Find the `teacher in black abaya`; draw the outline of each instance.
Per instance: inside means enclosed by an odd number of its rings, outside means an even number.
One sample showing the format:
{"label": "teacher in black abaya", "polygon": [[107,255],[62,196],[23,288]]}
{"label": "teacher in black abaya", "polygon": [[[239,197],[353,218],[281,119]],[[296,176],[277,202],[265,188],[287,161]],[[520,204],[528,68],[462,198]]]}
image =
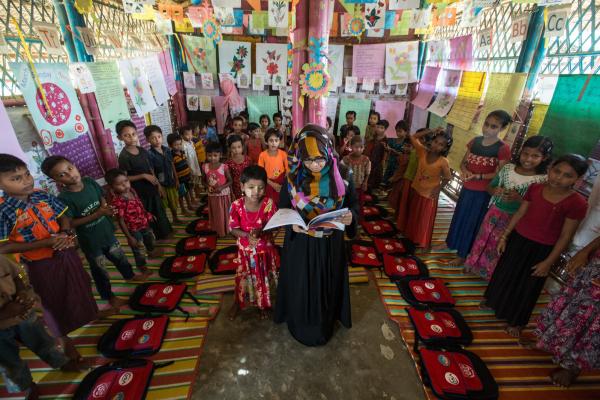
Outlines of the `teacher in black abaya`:
{"label": "teacher in black abaya", "polygon": [[[332,336],[335,323],[339,320],[344,327],[351,328],[351,315],[348,268],[344,243],[344,231],[332,229],[305,230],[298,226],[286,227],[282,256],[275,314],[275,323],[286,322],[290,332],[295,339],[307,346],[325,345]],[[333,153],[333,146],[324,128],[310,123],[300,131],[295,139],[288,178],[280,193],[279,208],[293,208],[308,222],[317,215],[343,208],[350,209],[340,220],[346,227],[346,233],[352,237],[356,234],[358,210],[358,203],[351,179],[343,180]]]}

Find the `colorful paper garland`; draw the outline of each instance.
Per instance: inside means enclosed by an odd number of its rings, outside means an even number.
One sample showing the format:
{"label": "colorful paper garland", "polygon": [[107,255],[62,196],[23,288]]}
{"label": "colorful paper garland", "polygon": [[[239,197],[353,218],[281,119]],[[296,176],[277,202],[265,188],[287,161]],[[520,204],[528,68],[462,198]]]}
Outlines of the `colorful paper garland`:
{"label": "colorful paper garland", "polygon": [[205,37],[213,41],[217,45],[221,44],[222,39],[222,35],[220,31],[220,26],[214,17],[211,17],[204,20],[202,27],[202,31]]}
{"label": "colorful paper garland", "polygon": [[331,83],[331,79],[325,68],[325,64],[310,63],[312,64],[304,64],[302,67],[304,73],[300,75],[300,82],[299,80],[302,95],[305,95],[313,99],[317,99],[328,95],[329,91],[329,87]]}

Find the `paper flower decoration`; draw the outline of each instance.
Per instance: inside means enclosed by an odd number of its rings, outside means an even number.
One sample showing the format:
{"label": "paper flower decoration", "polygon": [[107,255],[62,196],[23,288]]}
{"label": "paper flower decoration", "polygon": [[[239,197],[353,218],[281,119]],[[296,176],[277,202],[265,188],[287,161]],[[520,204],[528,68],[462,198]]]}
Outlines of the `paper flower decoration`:
{"label": "paper flower decoration", "polygon": [[217,45],[221,43],[222,37],[220,30],[220,27],[217,21],[213,17],[205,19],[203,23],[202,28],[203,33],[205,37],[213,41]]}
{"label": "paper flower decoration", "polygon": [[311,64],[304,64],[302,68],[304,72],[300,77],[300,85],[302,94],[314,99],[329,95],[328,91],[331,81],[330,75],[326,72],[324,64],[319,64],[313,63]]}
{"label": "paper flower decoration", "polygon": [[358,37],[362,35],[365,30],[365,23],[363,18],[358,16],[356,16],[351,18],[348,24],[348,30],[350,34],[356,37]]}

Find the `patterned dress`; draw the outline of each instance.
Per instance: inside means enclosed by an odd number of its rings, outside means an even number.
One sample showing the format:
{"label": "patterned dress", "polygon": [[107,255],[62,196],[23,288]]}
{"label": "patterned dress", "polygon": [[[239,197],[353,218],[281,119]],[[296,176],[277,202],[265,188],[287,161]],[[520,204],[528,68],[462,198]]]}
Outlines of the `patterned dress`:
{"label": "patterned dress", "polygon": [[[235,298],[241,310],[249,305],[253,305],[261,309],[268,309],[272,308],[271,291],[277,286],[278,271],[280,260],[278,252],[274,244],[271,232],[261,232],[256,247],[252,248],[249,244],[248,238],[237,238],[238,253],[241,263],[236,272],[235,285]],[[264,197],[258,211],[252,212],[248,211],[245,206],[245,198],[242,197],[232,203],[229,219],[229,229],[240,229],[246,232],[262,229],[278,209],[271,198]]]}
{"label": "patterned dress", "polygon": [[226,173],[229,169],[226,164],[221,163],[217,169],[211,169],[209,164],[205,163],[203,167],[208,185],[208,197],[209,217],[210,225],[217,233],[219,237],[225,236],[229,233],[228,222],[228,215],[231,204],[231,191],[229,187],[223,189],[218,193],[214,189],[225,184],[227,180]]}
{"label": "patterned dress", "polygon": [[581,270],[577,274],[569,284],[563,288],[562,292],[553,299],[542,313],[538,319],[535,332],[539,339],[537,347],[552,354],[555,363],[566,369],[579,369],[585,371],[600,368],[600,287],[591,283],[595,279],[600,279],[600,258],[596,258]]}
{"label": "patterned dress", "polygon": [[242,197],[242,192],[240,179],[242,173],[245,168],[252,165],[252,160],[248,156],[244,156],[242,163],[237,163],[231,159],[227,160],[225,164],[228,166],[233,181],[232,186],[233,195],[236,200]]}
{"label": "patterned dress", "polygon": [[[520,205],[520,201],[510,202],[503,200],[502,196],[493,196],[491,202],[491,206],[484,218],[470,253],[466,260],[465,264],[470,270],[484,278],[489,280],[492,275],[499,258],[497,247],[498,241],[508,225],[512,216],[518,209]],[[508,190],[516,190],[522,197],[531,184],[546,181],[546,175],[535,175],[529,176],[518,174],[515,170],[515,164],[506,164],[492,181],[491,186]]]}

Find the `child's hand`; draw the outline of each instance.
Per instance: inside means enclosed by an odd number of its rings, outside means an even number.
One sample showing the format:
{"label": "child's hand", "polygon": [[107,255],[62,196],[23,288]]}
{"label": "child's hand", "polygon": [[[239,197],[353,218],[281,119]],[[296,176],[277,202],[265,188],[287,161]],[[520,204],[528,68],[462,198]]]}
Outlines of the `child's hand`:
{"label": "child's hand", "polygon": [[512,190],[507,191],[504,193],[504,197],[505,201],[515,202],[517,201],[521,201],[522,199],[521,195],[516,190],[512,189]]}
{"label": "child's hand", "polygon": [[111,216],[115,215],[116,211],[113,207],[106,204],[102,205],[101,205],[96,212],[101,216]]}
{"label": "child's hand", "polygon": [[469,171],[462,171],[461,173],[461,177],[463,181],[468,181],[474,178],[475,175]]}
{"label": "child's hand", "polygon": [[492,194],[493,196],[502,197],[504,194],[504,189],[500,187],[497,187],[493,189]]}
{"label": "child's hand", "polygon": [[537,264],[532,268],[533,272],[531,276],[538,277],[544,277],[548,276],[548,274],[552,266],[553,265],[549,263],[545,260]]}
{"label": "child's hand", "polygon": [[164,189],[161,185],[158,185],[159,196],[162,198],[165,198],[166,197],[166,193]]}
{"label": "child's hand", "polygon": [[302,228],[301,226],[297,225],[292,225],[292,228],[295,233],[301,233],[308,234],[308,231]]}
{"label": "child's hand", "polygon": [[589,252],[581,250],[574,255],[567,263],[567,271],[570,275],[574,275],[579,269],[583,267],[588,263],[589,257]]}
{"label": "child's hand", "polygon": [[506,243],[507,239],[505,237],[501,237],[499,240],[497,247],[497,249],[498,255],[499,255],[503,254],[506,248]]}
{"label": "child's hand", "polygon": [[147,181],[156,186],[159,185],[159,181],[158,180],[154,175],[150,174],[144,174],[144,177]]}
{"label": "child's hand", "polygon": [[53,250],[63,250],[74,246],[74,241],[73,237],[65,235],[66,234],[60,234],[56,235],[53,235],[50,239],[50,246],[51,246]]}
{"label": "child's hand", "polygon": [[128,238],[127,239],[128,245],[132,248],[138,248],[140,247],[140,243],[139,242],[136,238],[132,237]]}
{"label": "child's hand", "polygon": [[339,222],[343,223],[345,225],[349,225],[351,224],[353,219],[353,215],[352,212],[349,211],[339,218]]}
{"label": "child's hand", "polygon": [[26,303],[16,299],[6,304],[3,308],[3,311],[7,313],[8,318],[20,317],[20,318],[24,319],[33,306]]}

